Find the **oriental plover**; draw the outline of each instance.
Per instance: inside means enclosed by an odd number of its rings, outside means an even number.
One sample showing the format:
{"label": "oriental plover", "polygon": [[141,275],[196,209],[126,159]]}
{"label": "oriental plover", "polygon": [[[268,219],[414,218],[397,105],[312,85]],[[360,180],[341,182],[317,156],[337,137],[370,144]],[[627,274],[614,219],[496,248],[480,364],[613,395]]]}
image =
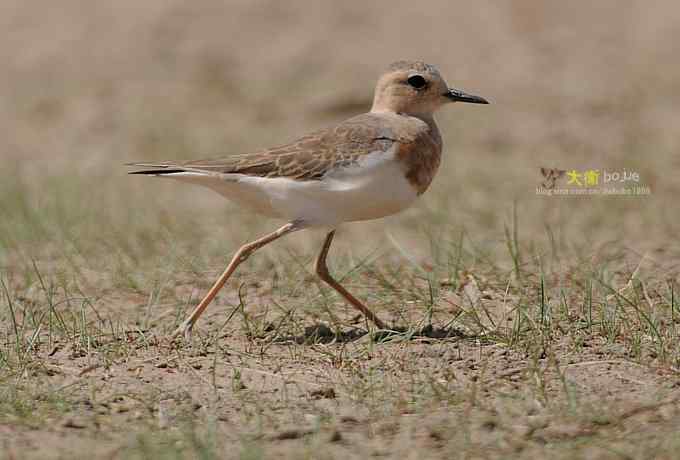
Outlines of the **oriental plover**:
{"label": "oriental plover", "polygon": [[358,115],[336,125],[301,137],[290,143],[252,153],[205,160],[135,163],[128,165],[143,168],[129,173],[169,178],[204,186],[257,213],[284,220],[285,224],[276,230],[240,247],[224,271],[201,301],[175,332],[173,337],[183,334],[188,338],[197,320],[239,265],[258,249],[290,233],[313,227],[329,229],[316,263],[316,271],[318,275],[379,328],[386,329],[386,324],[331,276],[325,261],[337,228],[341,223],[374,219],[397,213],[411,206],[429,187],[439,167],[442,149],[442,139],[433,115],[438,108],[453,102],[488,104],[487,99],[448,87],[436,67],[419,61],[397,61],[378,79],[370,112]]}

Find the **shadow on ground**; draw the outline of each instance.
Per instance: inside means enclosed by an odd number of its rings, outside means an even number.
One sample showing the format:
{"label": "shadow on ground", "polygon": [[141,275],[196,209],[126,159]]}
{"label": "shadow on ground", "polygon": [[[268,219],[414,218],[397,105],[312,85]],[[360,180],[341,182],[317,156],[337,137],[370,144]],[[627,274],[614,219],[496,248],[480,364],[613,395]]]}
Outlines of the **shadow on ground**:
{"label": "shadow on ground", "polygon": [[[274,337],[273,342],[280,343],[313,344],[318,343],[326,344],[331,343],[347,343],[356,341],[368,335],[369,331],[360,328],[356,328],[345,331],[340,330],[335,331],[323,324],[319,324],[306,327],[303,333],[297,336],[293,335]],[[370,340],[376,343],[385,342],[395,340],[426,339],[471,338],[457,328],[452,328],[436,327],[429,325],[422,328],[418,329],[396,326],[389,329],[375,331],[370,333]]]}

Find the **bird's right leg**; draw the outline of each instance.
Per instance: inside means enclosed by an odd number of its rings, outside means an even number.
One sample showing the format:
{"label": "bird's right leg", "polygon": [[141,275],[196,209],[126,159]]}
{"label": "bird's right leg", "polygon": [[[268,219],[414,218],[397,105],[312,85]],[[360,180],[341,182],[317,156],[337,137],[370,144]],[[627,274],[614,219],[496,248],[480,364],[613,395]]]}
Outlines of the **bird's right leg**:
{"label": "bird's right leg", "polygon": [[364,316],[375,324],[379,329],[388,329],[388,327],[369,309],[360,301],[350,293],[338,282],[330,275],[326,262],[326,259],[336,230],[334,230],[328,233],[325,241],[316,263],[316,271],[319,277],[339,293],[355,308],[361,312]]}

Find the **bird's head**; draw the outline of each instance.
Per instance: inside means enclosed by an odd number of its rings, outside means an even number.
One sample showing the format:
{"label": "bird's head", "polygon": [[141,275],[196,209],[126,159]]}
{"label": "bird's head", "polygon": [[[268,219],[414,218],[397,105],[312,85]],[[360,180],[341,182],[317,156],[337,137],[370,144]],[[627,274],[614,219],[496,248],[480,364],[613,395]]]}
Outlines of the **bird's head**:
{"label": "bird's head", "polygon": [[479,96],[472,95],[457,89],[449,88],[446,82],[436,67],[419,61],[398,61],[390,65],[385,73],[379,78],[375,91],[372,112],[391,112],[411,114],[431,114],[445,104],[453,102],[463,102],[481,104],[489,104],[487,100]]}

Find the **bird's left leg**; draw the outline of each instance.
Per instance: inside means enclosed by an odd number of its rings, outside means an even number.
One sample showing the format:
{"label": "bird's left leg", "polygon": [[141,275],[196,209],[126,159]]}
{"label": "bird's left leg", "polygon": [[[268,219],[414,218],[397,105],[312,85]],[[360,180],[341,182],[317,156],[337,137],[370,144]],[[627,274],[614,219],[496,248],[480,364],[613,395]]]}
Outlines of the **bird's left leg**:
{"label": "bird's left leg", "polygon": [[191,331],[194,325],[200,316],[239,265],[243,262],[254,252],[266,245],[290,233],[305,228],[301,222],[290,222],[277,230],[256,240],[242,246],[234,255],[231,261],[223,273],[217,280],[206,295],[195,308],[190,315],[175,331],[172,336],[173,339],[180,335],[184,335],[186,339],[190,338]]}

